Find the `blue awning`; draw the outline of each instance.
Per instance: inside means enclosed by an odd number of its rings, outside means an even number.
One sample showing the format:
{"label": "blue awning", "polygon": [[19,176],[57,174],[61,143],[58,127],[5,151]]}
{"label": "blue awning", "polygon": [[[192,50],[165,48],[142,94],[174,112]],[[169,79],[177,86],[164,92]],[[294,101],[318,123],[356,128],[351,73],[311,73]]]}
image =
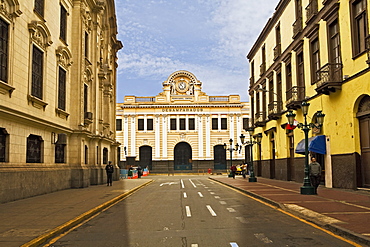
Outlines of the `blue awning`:
{"label": "blue awning", "polygon": [[[318,136],[312,137],[308,139],[308,151],[309,151],[321,154],[326,154],[326,142],[325,135],[320,135]],[[297,144],[295,152],[296,153],[305,155],[305,140],[303,139]]]}

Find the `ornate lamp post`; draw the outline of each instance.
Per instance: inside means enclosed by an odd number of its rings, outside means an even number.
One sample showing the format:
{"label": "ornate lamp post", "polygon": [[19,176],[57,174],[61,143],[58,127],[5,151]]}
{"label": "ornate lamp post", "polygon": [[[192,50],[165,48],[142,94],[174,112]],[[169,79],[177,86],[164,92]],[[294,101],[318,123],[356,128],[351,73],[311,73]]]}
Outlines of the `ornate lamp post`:
{"label": "ornate lamp post", "polygon": [[233,139],[230,139],[229,142],[229,147],[228,149],[226,143],[224,143],[224,149],[228,151],[230,151],[230,168],[232,165],[232,153],[233,151],[237,151],[239,148],[239,144],[237,143],[234,149],[232,145],[233,143]]}
{"label": "ornate lamp post", "polygon": [[255,136],[256,141],[254,141],[253,142],[252,137],[254,130],[255,129],[251,127],[246,129],[245,130],[249,132],[249,134],[250,140],[245,142],[244,143],[245,137],[242,133],[240,136],[240,138],[242,145],[246,145],[249,147],[250,153],[250,166],[249,170],[250,170],[249,182],[257,182],[257,176],[256,178],[254,173],[253,158],[253,145],[261,143],[262,135],[262,133],[258,133],[256,137]]}
{"label": "ornate lamp post", "polygon": [[[304,117],[304,123],[300,123],[296,126],[303,130],[305,135],[305,167],[304,171],[305,173],[303,186],[301,188],[301,194],[310,195],[316,194],[315,189],[311,184],[309,177],[309,169],[308,148],[308,132],[313,128],[321,128],[324,120],[325,114],[323,114],[321,110],[316,112],[317,124],[309,123],[308,125],[307,120],[308,109],[310,104],[309,102],[303,101],[301,106],[303,115]],[[286,116],[288,119],[288,124],[293,125],[296,114],[295,114],[291,111],[289,111]]]}

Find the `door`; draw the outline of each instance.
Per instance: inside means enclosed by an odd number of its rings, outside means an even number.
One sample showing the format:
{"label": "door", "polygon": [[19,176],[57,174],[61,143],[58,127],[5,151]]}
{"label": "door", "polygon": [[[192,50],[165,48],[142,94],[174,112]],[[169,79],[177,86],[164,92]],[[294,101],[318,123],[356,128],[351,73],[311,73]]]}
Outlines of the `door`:
{"label": "door", "polygon": [[370,115],[367,115],[367,116],[360,118],[360,132],[361,154],[361,177],[362,183],[364,187],[370,187]]}
{"label": "door", "polygon": [[152,170],[152,147],[148,146],[141,146],[139,149],[139,163],[142,169],[143,169],[148,166],[149,170]]}
{"label": "door", "polygon": [[187,143],[183,142],[179,142],[175,147],[174,152],[174,169],[177,170],[192,170],[192,153],[191,146]]}
{"label": "door", "polygon": [[214,169],[217,170],[225,170],[227,169],[226,154],[226,150],[225,150],[223,145],[218,145],[214,146]]}

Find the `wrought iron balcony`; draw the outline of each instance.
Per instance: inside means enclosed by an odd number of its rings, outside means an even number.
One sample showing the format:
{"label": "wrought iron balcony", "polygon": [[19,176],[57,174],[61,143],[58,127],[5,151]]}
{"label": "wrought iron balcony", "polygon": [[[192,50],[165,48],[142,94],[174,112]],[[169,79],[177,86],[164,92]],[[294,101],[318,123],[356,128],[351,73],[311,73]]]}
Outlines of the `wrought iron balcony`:
{"label": "wrought iron balcony", "polygon": [[306,23],[308,23],[318,12],[318,0],[310,0],[310,1],[307,7],[306,8],[306,20],[307,18]]}
{"label": "wrought iron balcony", "polygon": [[301,32],[303,28],[302,17],[298,17],[294,23],[293,24],[293,38],[294,38]]}
{"label": "wrought iron balcony", "polygon": [[325,94],[329,96],[330,92],[334,92],[341,89],[341,86],[343,82],[342,69],[343,66],[342,63],[327,63],[317,71],[318,81],[317,79],[316,86],[317,86],[315,90],[319,93]]}
{"label": "wrought iron balcony", "polygon": [[305,87],[303,86],[292,86],[286,93],[286,99],[287,97],[286,103],[286,107],[289,109],[296,109],[300,108],[301,104],[304,99],[305,95]]}
{"label": "wrought iron balcony", "polygon": [[273,50],[274,52],[274,60],[276,60],[281,54],[281,44],[277,44]]}
{"label": "wrought iron balcony", "polygon": [[282,102],[280,101],[273,101],[268,104],[268,118],[271,120],[275,120],[279,119],[282,113]]}
{"label": "wrought iron balcony", "polygon": [[261,127],[265,125],[266,120],[266,116],[265,112],[260,112],[262,111],[258,112],[255,115],[254,121],[254,125],[257,127]]}

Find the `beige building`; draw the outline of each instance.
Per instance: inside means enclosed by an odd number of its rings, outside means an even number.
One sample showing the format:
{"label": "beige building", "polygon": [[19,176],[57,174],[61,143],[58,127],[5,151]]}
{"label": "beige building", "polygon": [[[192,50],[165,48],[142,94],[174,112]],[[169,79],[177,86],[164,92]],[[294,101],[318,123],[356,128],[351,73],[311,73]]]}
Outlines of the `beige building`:
{"label": "beige building", "polygon": [[4,202],[73,187],[84,187],[94,184],[99,184],[105,181],[105,165],[109,160],[116,162],[118,144],[115,139],[115,119],[114,110],[116,99],[116,53],[123,46],[116,38],[117,31],[114,0],[99,1],[91,0],[2,0],[0,4],[1,43],[0,48],[0,172],[0,202]]}
{"label": "beige building", "polygon": [[246,134],[242,125],[249,117],[249,103],[241,102],[239,95],[219,96],[210,96],[202,91],[202,83],[191,73],[187,71],[176,71],[169,76],[167,80],[163,82],[163,91],[156,96],[146,97],[125,96],[124,103],[118,103],[116,108],[117,130],[117,140],[121,143],[120,150],[121,167],[132,165],[148,166],[152,172],[164,173],[169,172],[205,172],[209,169],[225,172],[230,163],[230,157],[236,163],[241,163],[245,158],[245,148],[232,152],[224,149],[224,143],[230,148],[229,139],[233,140],[232,148],[236,149],[236,144],[240,142],[239,137],[242,133]]}

